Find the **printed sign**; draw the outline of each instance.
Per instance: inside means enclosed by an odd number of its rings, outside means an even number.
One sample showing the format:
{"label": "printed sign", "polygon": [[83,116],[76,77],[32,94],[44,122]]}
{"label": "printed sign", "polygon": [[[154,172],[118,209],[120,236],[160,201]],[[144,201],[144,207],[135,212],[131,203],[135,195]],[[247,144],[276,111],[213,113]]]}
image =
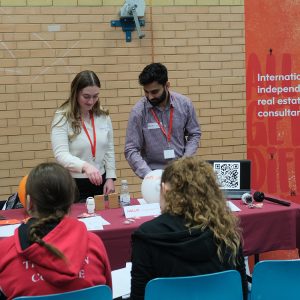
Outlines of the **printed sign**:
{"label": "printed sign", "polygon": [[299,23],[300,7],[299,3],[288,0],[245,0],[246,71],[247,124],[247,158],[252,161],[252,175],[251,180],[253,189],[257,189],[296,202],[300,203],[300,136],[299,132],[300,126],[300,67],[299,44],[300,36]]}
{"label": "printed sign", "polygon": [[149,204],[137,205],[129,206],[125,206],[124,209],[125,217],[128,218],[133,218],[147,216],[156,216],[161,214],[160,207],[159,203],[151,203]]}

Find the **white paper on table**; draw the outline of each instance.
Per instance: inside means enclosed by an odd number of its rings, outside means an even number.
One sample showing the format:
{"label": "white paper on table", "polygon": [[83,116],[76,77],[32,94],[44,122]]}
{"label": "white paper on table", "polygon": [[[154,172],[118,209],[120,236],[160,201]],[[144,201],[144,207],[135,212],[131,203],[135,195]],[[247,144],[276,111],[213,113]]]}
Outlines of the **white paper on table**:
{"label": "white paper on table", "polygon": [[101,219],[102,225],[110,225],[110,223],[102,217],[100,216],[96,216]]}
{"label": "white paper on table", "polygon": [[17,228],[22,224],[11,224],[13,225],[8,225],[0,226],[0,237],[8,237],[13,235],[16,228]]}
{"label": "white paper on table", "polygon": [[88,231],[95,230],[103,230],[103,220],[105,221],[102,217],[98,216],[93,217],[81,218],[79,220],[83,222],[86,226]]}
{"label": "white paper on table", "polygon": [[137,200],[139,203],[139,204],[143,205],[141,204],[146,204],[147,202],[142,198],[138,198]]}
{"label": "white paper on table", "polygon": [[234,204],[230,201],[227,201],[227,205],[230,209],[230,210],[234,212],[237,211],[241,211],[241,209],[239,208]]}
{"label": "white paper on table", "polygon": [[126,263],[126,267],[111,272],[112,276],[112,283],[113,299],[123,296],[129,295],[130,294],[131,286],[131,263]]}
{"label": "white paper on table", "polygon": [[125,206],[124,209],[125,217],[127,218],[131,218],[147,216],[156,216],[161,214],[160,205],[159,203],[151,203],[149,204],[137,205],[129,206]]}

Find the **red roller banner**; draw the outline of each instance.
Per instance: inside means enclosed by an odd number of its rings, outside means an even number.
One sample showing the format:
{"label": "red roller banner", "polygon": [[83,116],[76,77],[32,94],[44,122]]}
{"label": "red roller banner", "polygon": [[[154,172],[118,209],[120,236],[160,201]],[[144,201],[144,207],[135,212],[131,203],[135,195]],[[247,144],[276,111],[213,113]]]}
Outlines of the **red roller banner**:
{"label": "red roller banner", "polygon": [[252,187],[257,190],[300,203],[300,0],[245,0],[246,71],[247,124],[247,156],[252,162]]}

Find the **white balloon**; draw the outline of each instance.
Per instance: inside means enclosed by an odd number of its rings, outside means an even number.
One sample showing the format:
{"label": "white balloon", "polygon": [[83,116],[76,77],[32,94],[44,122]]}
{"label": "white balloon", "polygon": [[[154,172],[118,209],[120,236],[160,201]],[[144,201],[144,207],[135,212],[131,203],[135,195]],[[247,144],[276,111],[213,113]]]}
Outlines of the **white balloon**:
{"label": "white balloon", "polygon": [[141,190],[144,200],[148,203],[159,203],[160,199],[160,192],[161,176],[164,170],[158,169],[150,172],[146,175],[142,182],[141,186]]}

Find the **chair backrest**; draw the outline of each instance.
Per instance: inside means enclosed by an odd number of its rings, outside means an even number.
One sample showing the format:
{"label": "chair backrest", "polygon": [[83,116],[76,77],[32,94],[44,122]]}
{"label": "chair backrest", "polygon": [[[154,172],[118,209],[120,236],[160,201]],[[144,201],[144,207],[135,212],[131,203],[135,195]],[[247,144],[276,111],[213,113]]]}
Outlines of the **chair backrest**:
{"label": "chair backrest", "polygon": [[193,276],[179,277],[157,278],[152,280],[147,283],[145,293],[145,300],[159,300],[157,299],[172,300],[207,300],[205,299],[214,300],[243,300],[241,277],[238,271],[234,270],[220,272],[209,274]]}
{"label": "chair backrest", "polygon": [[268,260],[266,261],[262,261],[256,264],[252,275],[252,279],[251,300],[262,300],[266,299],[279,300],[285,299],[292,300],[300,300],[300,260]]}
{"label": "chair backrest", "polygon": [[95,286],[83,289],[67,292],[56,294],[45,295],[37,296],[23,296],[15,298],[13,299],[18,300],[72,300],[87,300],[85,299],[94,300],[112,300],[112,293],[111,288],[105,285],[98,285],[100,286]]}

